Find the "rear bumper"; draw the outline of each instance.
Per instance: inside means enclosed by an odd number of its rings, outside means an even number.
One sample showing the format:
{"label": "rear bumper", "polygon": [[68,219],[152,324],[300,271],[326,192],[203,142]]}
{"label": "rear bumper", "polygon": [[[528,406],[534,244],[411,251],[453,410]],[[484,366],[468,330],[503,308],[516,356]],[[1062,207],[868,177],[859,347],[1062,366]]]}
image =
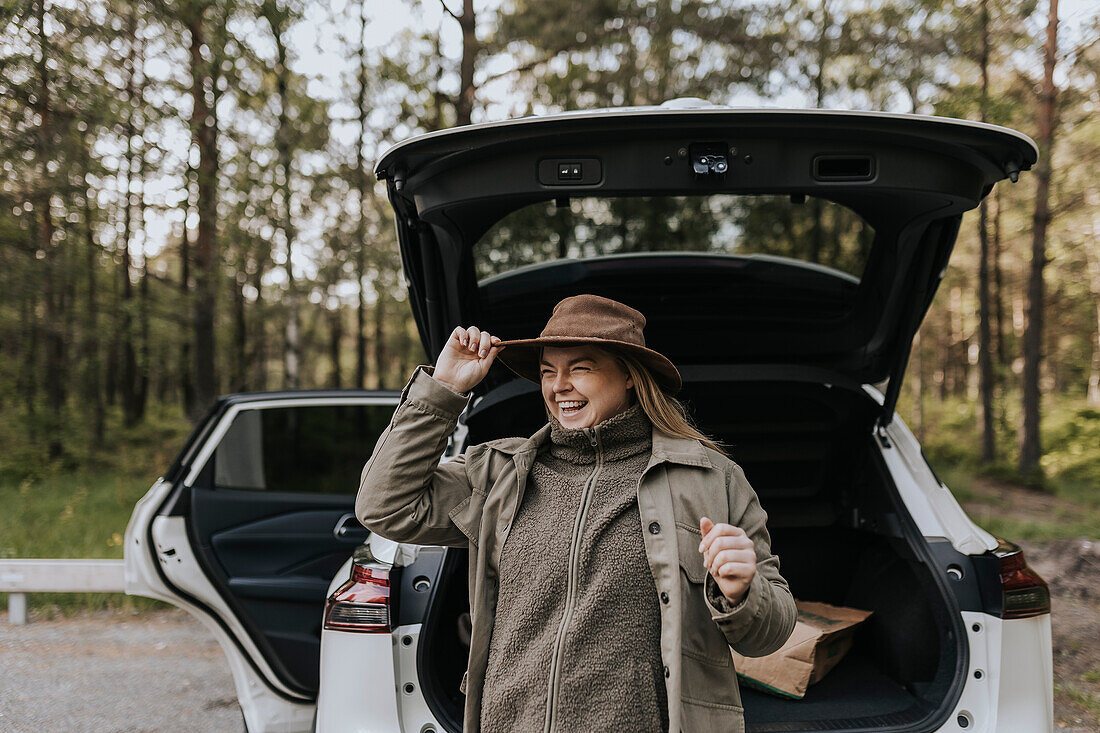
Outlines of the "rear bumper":
{"label": "rear bumper", "polygon": [[394,662],[396,635],[359,633],[325,630],[321,638],[321,665],[322,677],[317,704],[317,732],[322,733],[400,733],[402,730],[397,701],[398,693]]}
{"label": "rear bumper", "polygon": [[977,733],[1051,733],[1053,729],[1053,680],[1050,614],[1027,619],[1004,620],[984,613],[963,612],[970,649],[970,668],[967,672],[967,683],[953,713],[940,730],[944,732],[965,730]]}

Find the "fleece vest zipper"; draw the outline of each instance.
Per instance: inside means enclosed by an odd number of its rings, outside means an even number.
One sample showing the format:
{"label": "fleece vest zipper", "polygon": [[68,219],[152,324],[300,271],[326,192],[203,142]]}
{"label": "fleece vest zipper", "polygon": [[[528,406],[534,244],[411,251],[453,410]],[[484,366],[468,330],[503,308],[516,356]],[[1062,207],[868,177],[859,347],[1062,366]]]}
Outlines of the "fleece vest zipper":
{"label": "fleece vest zipper", "polygon": [[598,475],[603,466],[603,454],[596,429],[584,428],[596,455],[595,466],[584,486],[574,525],[570,546],[569,564],[567,574],[567,591],[565,607],[556,637],[551,661],[544,733],[552,733],[555,722],[554,716],[559,689],[559,679],[562,663],[561,658],[567,631],[576,601],[581,541],[592,494]]}

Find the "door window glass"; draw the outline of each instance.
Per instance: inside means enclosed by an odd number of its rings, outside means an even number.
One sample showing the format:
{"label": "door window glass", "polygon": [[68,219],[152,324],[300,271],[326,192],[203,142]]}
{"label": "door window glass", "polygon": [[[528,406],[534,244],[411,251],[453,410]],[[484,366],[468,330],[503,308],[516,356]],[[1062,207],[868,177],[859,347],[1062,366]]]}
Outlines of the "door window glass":
{"label": "door window glass", "polygon": [[256,490],[298,493],[354,494],[358,488],[362,468],[371,454],[378,438],[392,417],[394,405],[317,405],[243,410],[237,414],[212,456],[212,483],[215,488]]}

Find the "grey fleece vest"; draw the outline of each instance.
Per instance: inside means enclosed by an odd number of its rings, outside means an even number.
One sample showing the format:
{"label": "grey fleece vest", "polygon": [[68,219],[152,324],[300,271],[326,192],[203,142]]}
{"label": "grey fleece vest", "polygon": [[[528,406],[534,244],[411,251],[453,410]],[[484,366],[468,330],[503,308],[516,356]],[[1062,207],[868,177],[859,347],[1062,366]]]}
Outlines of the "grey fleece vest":
{"label": "grey fleece vest", "polygon": [[551,438],[533,466],[526,491],[501,556],[498,598],[482,701],[481,728],[484,733],[534,731],[668,730],[668,711],[660,646],[661,620],[657,593],[645,552],[637,500],[637,485],[651,453],[651,424],[638,404],[589,430],[567,430],[551,417]]}

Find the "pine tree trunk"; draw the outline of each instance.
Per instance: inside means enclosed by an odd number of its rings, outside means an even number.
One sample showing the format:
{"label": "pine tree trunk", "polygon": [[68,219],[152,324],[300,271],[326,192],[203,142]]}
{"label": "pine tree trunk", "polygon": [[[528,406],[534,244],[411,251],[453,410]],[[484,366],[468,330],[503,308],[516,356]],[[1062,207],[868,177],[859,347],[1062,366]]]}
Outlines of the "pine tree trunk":
{"label": "pine tree trunk", "polygon": [[1045,301],[1043,274],[1046,263],[1046,231],[1051,219],[1049,196],[1056,115],[1056,91],[1053,80],[1057,49],[1058,0],[1049,0],[1048,19],[1044,52],[1044,74],[1040,94],[1040,104],[1038,122],[1038,138],[1041,154],[1036,170],[1036,188],[1028,291],[1027,316],[1024,338],[1024,360],[1022,394],[1023,420],[1020,433],[1019,469],[1022,474],[1033,474],[1040,471],[1039,461],[1042,453],[1040,430],[1040,377],[1043,336],[1043,313]]}
{"label": "pine tree trunk", "polygon": [[131,251],[133,203],[131,199],[133,182],[135,125],[134,120],[136,98],[135,87],[136,65],[136,7],[131,4],[127,26],[128,48],[126,63],[127,78],[126,85],[126,121],[124,127],[126,138],[126,146],[122,164],[123,170],[122,223],[120,282],[122,290],[121,317],[122,369],[120,381],[125,427],[131,427],[137,423],[137,369],[134,339],[134,306]]}
{"label": "pine tree trunk", "polygon": [[105,408],[103,399],[98,310],[97,271],[98,265],[98,249],[95,239],[95,225],[91,203],[92,197],[96,195],[89,179],[90,153],[85,147],[83,154],[85,190],[82,207],[85,242],[85,269],[87,273],[85,353],[87,361],[87,375],[84,393],[92,414],[92,438],[91,443],[93,450],[100,450],[105,442]]}
{"label": "pine tree trunk", "polygon": [[[990,256],[989,215],[987,202],[984,198],[979,205],[978,233],[979,237],[979,351],[978,355],[981,426],[979,463],[988,464],[995,461],[994,400],[993,349],[992,341],[989,264]],[[980,119],[985,123],[989,88],[989,27],[988,0],[982,0],[980,16],[981,28],[981,49],[980,62],[981,86]]]}
{"label": "pine tree trunk", "polygon": [[[1094,408],[1100,408],[1100,254],[1095,247],[1085,247],[1085,252],[1089,273],[1090,290],[1093,300],[1096,319],[1096,330],[1093,348],[1090,373],[1087,390],[1087,406]],[[1092,217],[1092,243],[1100,240],[1100,192],[1093,192],[1085,199],[1090,205],[1091,211],[1095,212]]]}
{"label": "pine tree trunk", "polygon": [[385,343],[385,310],[383,306],[384,301],[382,288],[376,287],[376,300],[374,306],[374,318],[373,351],[376,380],[375,388],[384,389],[387,382]]}
{"label": "pine tree trunk", "polygon": [[147,127],[146,123],[147,117],[145,105],[145,47],[143,41],[139,47],[139,61],[141,65],[141,81],[138,87],[137,106],[141,113],[142,126],[138,136],[141,141],[138,151],[138,173],[139,189],[137,205],[139,225],[142,229],[142,257],[141,276],[139,288],[137,365],[136,406],[136,420],[141,421],[145,417],[150,385],[150,306],[147,239],[144,228],[146,209],[145,191],[147,174],[146,145]]}
{"label": "pine tree trunk", "polygon": [[340,389],[342,385],[342,377],[340,361],[340,346],[343,334],[342,312],[339,303],[336,308],[329,313],[330,327],[330,355],[331,367],[330,386],[335,389]]}
{"label": "pine tree trunk", "polygon": [[45,24],[45,0],[36,0],[36,13],[39,47],[37,66],[39,91],[35,106],[39,119],[37,134],[37,161],[39,165],[39,191],[36,204],[38,247],[44,254],[44,265],[46,269],[44,301],[45,305],[46,360],[45,381],[49,422],[47,430],[47,452],[51,459],[59,457],[63,451],[61,432],[65,396],[62,372],[64,361],[64,347],[62,335],[61,285],[58,281],[58,254],[54,246],[54,223],[51,211],[53,188],[47,163],[52,143],[52,117],[50,81],[48,64],[51,54]]}
{"label": "pine tree trunk", "polygon": [[980,205],[979,218],[979,350],[978,357],[981,424],[979,463],[986,464],[995,461],[994,402],[993,347],[992,347],[989,262],[990,254],[987,203],[983,200]]}
{"label": "pine tree trunk", "polygon": [[267,360],[268,356],[266,322],[265,313],[266,307],[262,292],[263,278],[270,255],[268,250],[263,257],[257,257],[256,272],[253,276],[253,286],[256,291],[256,298],[253,309],[256,314],[253,331],[253,360],[256,365],[252,379],[252,390],[267,390]]}
{"label": "pine tree trunk", "polygon": [[994,205],[992,239],[993,290],[994,317],[993,319],[996,362],[995,376],[995,398],[998,403],[998,424],[1001,433],[1007,433],[1009,429],[1007,408],[1005,399],[1011,375],[1006,343],[1005,302],[1005,293],[1002,260],[1001,216],[1002,210],[1002,201],[1000,188],[994,188]]}
{"label": "pine tree trunk", "polygon": [[233,371],[231,381],[230,390],[236,392],[247,390],[248,370],[247,312],[244,290],[248,280],[244,277],[247,270],[246,256],[242,253],[237,264],[238,271],[236,280],[233,287],[234,321],[233,341],[234,345],[233,361]]}
{"label": "pine tree trunk", "polygon": [[27,418],[28,433],[27,438],[30,443],[36,443],[38,438],[37,419],[38,376],[39,372],[37,363],[38,347],[39,322],[37,317],[36,292],[32,291],[23,293],[20,306],[20,321],[23,326],[21,335],[24,348],[23,361],[19,373],[19,386],[24,402]]}
{"label": "pine tree trunk", "polygon": [[458,19],[461,28],[463,45],[462,56],[460,64],[460,83],[458,100],[456,106],[456,125],[470,125],[472,118],[472,112],[476,90],[474,84],[475,63],[478,51],[478,43],[476,37],[476,20],[473,0],[463,0],[463,14]]}
{"label": "pine tree trunk", "polygon": [[354,388],[365,389],[367,368],[366,357],[366,310],[367,306],[366,291],[366,258],[367,238],[366,215],[367,177],[363,152],[363,147],[367,133],[367,74],[365,50],[366,20],[366,0],[360,0],[360,29],[358,53],[359,60],[357,102],[359,125],[355,159],[355,176],[358,211],[356,230],[356,269],[358,288],[355,346],[356,350],[356,374]]}
{"label": "pine tree trunk", "polygon": [[142,252],[143,256],[139,295],[139,347],[138,360],[139,366],[137,392],[137,421],[143,420],[147,409],[151,378],[150,369],[150,298],[149,289],[148,254],[143,240]]}
{"label": "pine tree trunk", "polygon": [[287,304],[288,314],[284,355],[285,385],[286,389],[298,389],[300,384],[301,338],[300,305],[293,264],[293,252],[296,236],[292,216],[292,190],[291,179],[293,174],[292,153],[290,138],[291,126],[289,115],[289,80],[288,57],[285,42],[282,11],[276,3],[265,13],[273,35],[276,52],[276,93],[279,103],[279,112],[275,140],[280,178],[278,184],[281,201],[279,212],[279,226],[285,242],[286,254],[285,268],[287,280]]}
{"label": "pine tree trunk", "polygon": [[199,163],[197,171],[197,193],[198,227],[193,253],[195,287],[193,297],[195,372],[194,395],[188,412],[193,421],[199,419],[216,397],[215,348],[215,303],[217,268],[216,238],[217,152],[216,133],[206,95],[206,89],[212,79],[209,65],[203,57],[203,48],[206,44],[205,12],[208,6],[204,4],[196,8],[188,23],[190,35],[190,58],[193,110],[191,125],[193,140],[199,151]]}
{"label": "pine tree trunk", "polygon": [[190,272],[191,256],[190,234],[187,227],[187,223],[190,206],[190,195],[191,181],[194,171],[189,166],[184,181],[187,194],[183,202],[183,219],[184,223],[179,247],[180,267],[180,310],[179,314],[180,330],[179,372],[181,405],[189,415],[195,400],[193,372],[194,368],[192,339],[193,335],[191,292],[191,276]]}

